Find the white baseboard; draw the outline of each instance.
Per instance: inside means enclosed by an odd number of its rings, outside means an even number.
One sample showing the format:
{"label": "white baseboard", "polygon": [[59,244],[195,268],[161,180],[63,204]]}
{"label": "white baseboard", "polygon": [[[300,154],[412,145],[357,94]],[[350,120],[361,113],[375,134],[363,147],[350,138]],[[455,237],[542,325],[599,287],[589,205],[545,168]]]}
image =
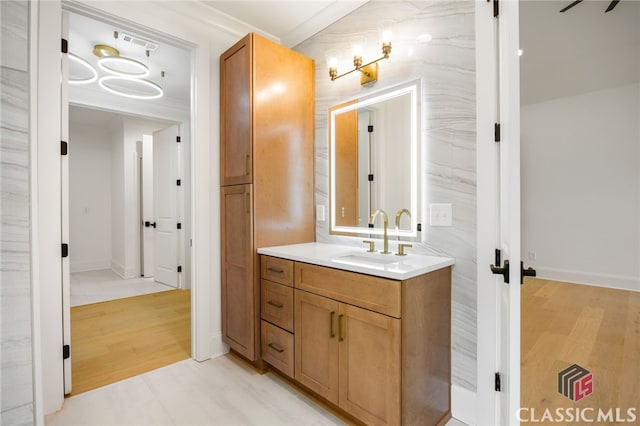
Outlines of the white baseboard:
{"label": "white baseboard", "polygon": [[578,271],[550,268],[542,266],[535,266],[538,278],[582,284],[640,292],[640,278],[636,277],[621,276]]}
{"label": "white baseboard", "polygon": [[82,261],[72,260],[70,263],[70,273],[89,271],[109,269],[111,267],[109,259],[104,259],[102,260],[90,260]]}
{"label": "white baseboard", "polygon": [[119,276],[124,279],[125,277],[125,273],[124,266],[117,262],[118,261],[111,260],[111,269]]}
{"label": "white baseboard", "polygon": [[452,384],[451,393],[451,409],[452,417],[470,426],[476,425],[477,413],[477,402],[476,393],[461,387]]}

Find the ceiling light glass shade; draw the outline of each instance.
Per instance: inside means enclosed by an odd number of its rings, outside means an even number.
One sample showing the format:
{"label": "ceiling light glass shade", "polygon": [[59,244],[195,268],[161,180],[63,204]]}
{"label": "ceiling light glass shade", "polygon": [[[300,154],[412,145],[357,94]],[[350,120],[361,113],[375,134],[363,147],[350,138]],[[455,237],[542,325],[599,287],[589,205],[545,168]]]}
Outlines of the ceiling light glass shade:
{"label": "ceiling light glass shade", "polygon": [[118,56],[107,56],[99,59],[98,64],[99,67],[106,72],[123,77],[132,77],[143,78],[149,76],[149,70],[147,66],[141,62],[130,58]]}
{"label": "ceiling light glass shade", "polygon": [[[71,62],[77,65],[70,64],[69,71],[68,84],[86,84],[91,83],[97,80],[98,74],[95,68],[85,60],[79,57],[72,53],[69,53],[68,56]],[[80,74],[86,74],[82,71],[89,70],[89,76],[85,77],[76,77],[72,76],[72,68],[76,68],[81,70]]]}
{"label": "ceiling light glass shade", "polygon": [[146,80],[138,78],[123,76],[103,76],[98,81],[99,85],[104,89],[111,93],[129,98],[146,100],[159,98],[163,96],[163,89],[156,83]]}

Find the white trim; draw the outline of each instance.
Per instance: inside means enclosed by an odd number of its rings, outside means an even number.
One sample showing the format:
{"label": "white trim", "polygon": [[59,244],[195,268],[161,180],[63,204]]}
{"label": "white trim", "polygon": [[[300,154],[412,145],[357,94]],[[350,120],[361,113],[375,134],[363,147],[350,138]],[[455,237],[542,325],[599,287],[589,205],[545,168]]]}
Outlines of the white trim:
{"label": "white trim", "polygon": [[126,279],[126,275],[124,265],[123,265],[116,261],[112,259],[111,262],[111,268],[113,272],[123,279]]}
{"label": "white trim", "polygon": [[456,385],[453,385],[451,389],[451,411],[452,417],[468,425],[477,425],[477,397],[476,393]]}
{"label": "white trim", "polygon": [[70,273],[82,272],[99,270],[110,269],[111,265],[110,259],[103,259],[100,260],[75,261],[71,262]]}
{"label": "white trim", "polygon": [[45,424],[44,419],[43,391],[42,340],[41,314],[40,309],[41,303],[39,258],[38,183],[38,172],[39,168],[38,161],[38,90],[37,92],[39,62],[38,58],[39,22],[38,15],[40,2],[30,2],[29,7],[29,73],[30,99],[29,103],[30,123],[29,129],[30,151],[30,197],[31,257],[31,291],[32,339],[33,353],[32,357],[33,373],[33,394],[34,418],[33,423],[37,425]]}
{"label": "white trim", "polygon": [[497,370],[497,361],[499,340],[498,327],[498,297],[496,289],[496,277],[490,273],[489,265],[494,263],[494,251],[498,246],[495,230],[498,216],[496,183],[498,179],[496,169],[497,156],[493,134],[493,124],[496,119],[496,73],[494,27],[494,20],[492,16],[492,4],[485,1],[477,0],[476,5],[475,23],[476,27],[476,123],[477,203],[477,344],[476,423],[483,425],[497,425],[499,417],[498,412],[498,394],[494,390],[494,374]]}
{"label": "white trim", "polygon": [[211,358],[215,358],[224,355],[229,352],[229,346],[224,343],[222,339],[222,333],[218,333],[211,337],[211,341],[210,345],[212,350],[211,351]]}
{"label": "white trim", "polygon": [[544,279],[567,282],[576,284],[598,286],[608,288],[640,292],[640,279],[637,277],[612,275],[610,274],[601,274],[585,271],[577,271],[573,270],[552,268],[541,266],[536,266],[537,278]]}

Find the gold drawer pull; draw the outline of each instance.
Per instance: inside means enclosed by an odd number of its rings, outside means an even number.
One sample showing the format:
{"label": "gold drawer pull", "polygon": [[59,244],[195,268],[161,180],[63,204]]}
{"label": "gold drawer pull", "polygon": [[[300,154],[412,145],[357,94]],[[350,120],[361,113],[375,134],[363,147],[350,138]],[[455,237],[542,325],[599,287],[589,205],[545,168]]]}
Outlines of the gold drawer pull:
{"label": "gold drawer pull", "polygon": [[270,266],[271,267],[267,267],[267,271],[275,273],[284,273],[284,270],[279,268],[275,268]]}
{"label": "gold drawer pull", "polygon": [[268,343],[268,346],[274,350],[280,353],[284,352],[284,349],[278,346],[277,344],[273,343]]}
{"label": "gold drawer pull", "polygon": [[266,303],[277,308],[283,308],[283,304],[280,303],[272,300],[270,300]]}

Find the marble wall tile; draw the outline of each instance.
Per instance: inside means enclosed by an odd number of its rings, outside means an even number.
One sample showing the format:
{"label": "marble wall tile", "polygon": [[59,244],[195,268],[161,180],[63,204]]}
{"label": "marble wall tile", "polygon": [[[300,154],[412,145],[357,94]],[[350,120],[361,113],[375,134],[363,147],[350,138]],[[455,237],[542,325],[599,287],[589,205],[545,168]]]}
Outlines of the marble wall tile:
{"label": "marble wall tile", "polygon": [[[426,189],[427,203],[453,203],[453,227],[430,227],[423,211],[423,242],[415,245],[412,252],[450,256],[456,259],[453,275],[452,332],[452,374],[454,384],[472,391],[476,390],[476,165],[475,116],[475,6],[473,1],[381,1],[373,0],[294,48],[315,60],[316,82],[316,142],[315,189],[316,203],[328,206],[329,193],[328,164],[327,111],[330,106],[402,82],[418,79],[422,80],[422,141],[427,160],[422,166],[422,184]],[[380,62],[378,82],[371,88],[361,87],[356,74],[330,82],[325,62],[325,52],[329,49],[348,51],[350,38],[357,35],[364,36],[373,51],[364,55],[364,60],[379,56],[378,23],[388,19],[395,23],[393,49],[390,59]],[[327,221],[316,223],[316,241],[360,245],[360,240],[330,235]],[[433,37],[430,43],[418,43],[416,37],[427,32]]]}
{"label": "marble wall tile", "polygon": [[0,82],[0,349],[1,353],[0,368],[0,408],[3,425],[33,425],[32,342],[31,305],[30,216],[29,111],[29,69],[28,65],[29,1],[1,1],[0,6],[1,27]]}

